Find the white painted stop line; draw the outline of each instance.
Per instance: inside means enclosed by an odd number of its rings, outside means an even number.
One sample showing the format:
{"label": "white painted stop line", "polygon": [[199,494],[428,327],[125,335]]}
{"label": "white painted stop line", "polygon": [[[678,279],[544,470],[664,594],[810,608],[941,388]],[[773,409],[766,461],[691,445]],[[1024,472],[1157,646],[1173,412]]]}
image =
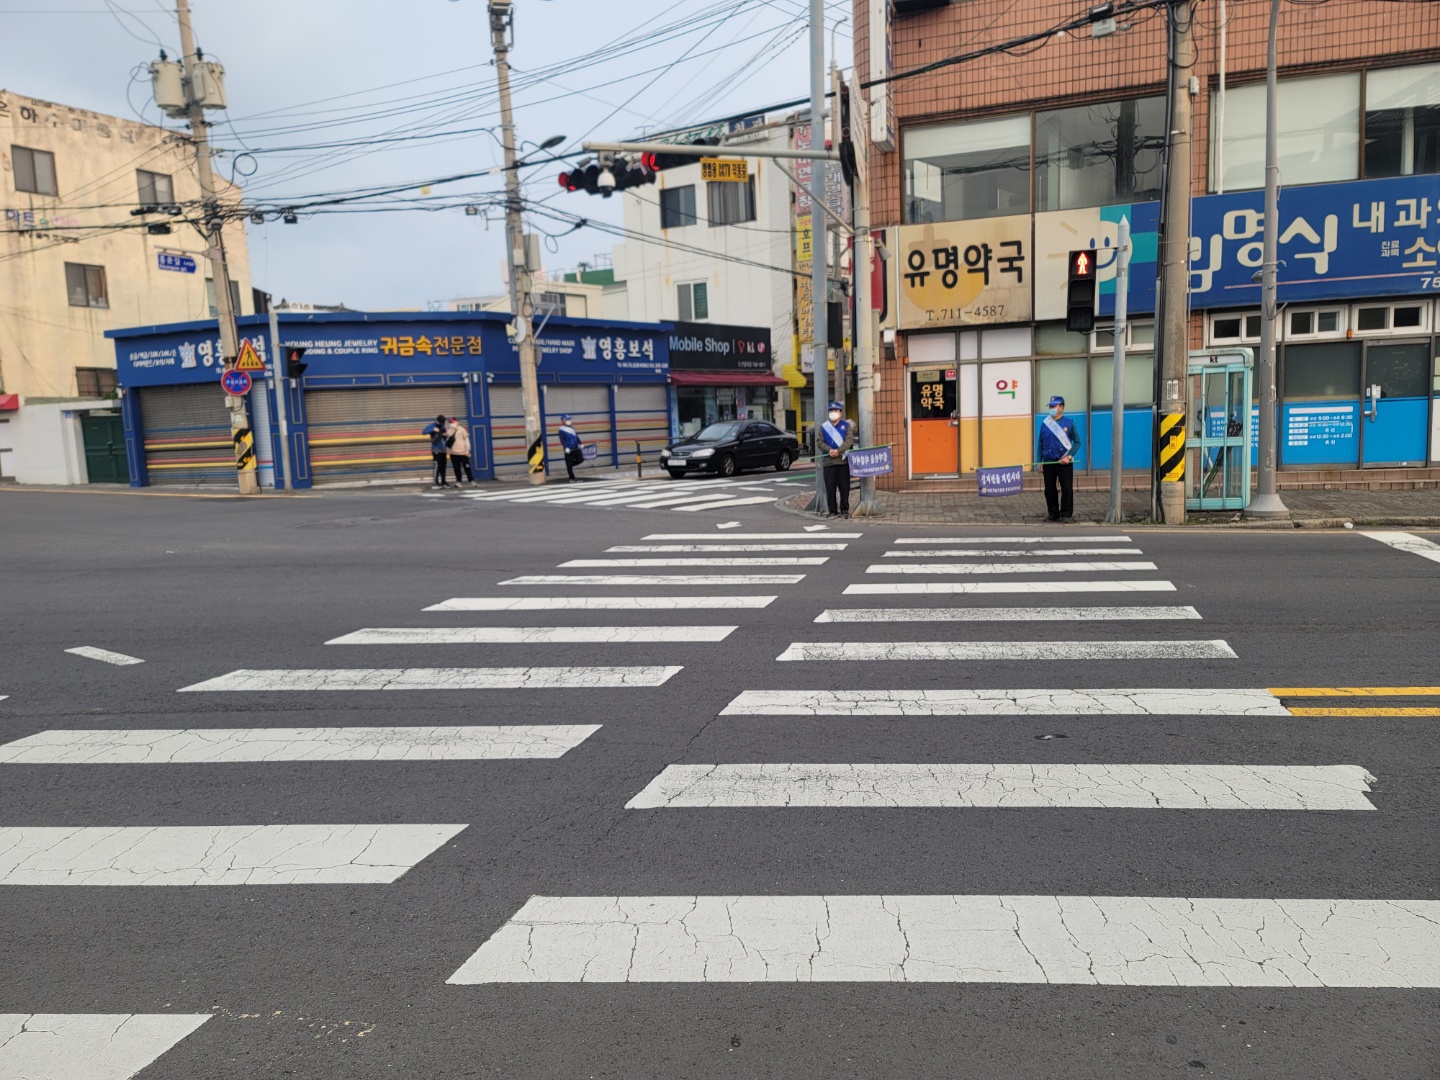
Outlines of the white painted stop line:
{"label": "white painted stop line", "polygon": [[533,897],[447,980],[450,984],[622,982],[913,982],[1147,986],[1410,988],[1440,988],[1440,900],[979,895],[823,895]]}
{"label": "white painted stop line", "polygon": [[[855,608],[827,609],[813,621],[818,623],[965,622],[1055,621],[1056,607],[949,607],[945,608]],[[1064,607],[1065,621],[1135,621],[1198,620],[1202,617],[1194,606],[1159,606],[1130,605],[1112,606]]]}
{"label": "white painted stop line", "polygon": [[426,612],[439,611],[520,611],[543,610],[664,610],[741,608],[756,609],[768,607],[778,597],[757,595],[734,595],[730,596],[702,596],[608,597],[596,596],[540,597],[455,598],[421,609]]}
{"label": "white painted stop line", "polygon": [[463,824],[292,824],[264,825],[154,827],[34,827],[0,828],[0,885],[151,886],[330,884],[382,884],[394,881],[465,828]]}
{"label": "white painted stop line", "polygon": [[1261,716],[1290,718],[1293,714],[1267,689],[1027,689],[749,690],[741,692],[722,710],[721,715],[893,716],[1034,716],[1038,717],[1151,715],[1158,716]]}
{"label": "white painted stop line", "polygon": [[12,1013],[0,1015],[0,1077],[22,1080],[128,1080],[205,1023],[213,1014]]}
{"label": "white painted stop line", "polygon": [[780,661],[916,661],[947,660],[964,661],[1099,660],[1233,659],[1237,656],[1224,640],[1139,640],[1133,641],[977,641],[794,643],[776,658]]}
{"label": "white painted stop line", "polygon": [[366,628],[326,641],[327,645],[361,644],[365,645],[406,644],[442,645],[447,644],[541,644],[596,643],[610,644],[712,642],[722,641],[739,627],[732,625],[674,625],[670,626],[583,626]]}
{"label": "white painted stop line", "polygon": [[0,764],[170,764],[297,761],[332,762],[506,760],[559,758],[600,729],[600,725],[525,724],[482,726],[180,729],[46,730],[0,746]]}
{"label": "white painted stop line", "polygon": [[303,669],[239,670],[183,688],[178,692],[207,691],[379,691],[604,688],[660,686],[683,668],[679,667],[636,666],[632,667],[524,667],[362,669]]}

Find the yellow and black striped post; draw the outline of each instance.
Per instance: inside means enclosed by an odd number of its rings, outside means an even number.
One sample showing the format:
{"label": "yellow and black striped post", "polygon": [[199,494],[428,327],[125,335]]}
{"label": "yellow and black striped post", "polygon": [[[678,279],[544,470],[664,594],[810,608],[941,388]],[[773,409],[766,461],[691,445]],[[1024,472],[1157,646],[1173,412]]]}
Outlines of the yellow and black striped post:
{"label": "yellow and black striped post", "polygon": [[544,467],[544,439],[543,435],[534,440],[528,448],[527,457],[529,465],[529,470],[532,474],[541,471]]}
{"label": "yellow and black striped post", "polygon": [[1174,482],[1183,484],[1185,467],[1185,413],[1168,413],[1161,418],[1157,443],[1157,455],[1160,463],[1159,474],[1162,482]]}
{"label": "yellow and black striped post", "polygon": [[256,459],[254,451],[254,439],[251,430],[247,427],[240,427],[232,430],[232,440],[234,445],[235,459],[237,472],[247,472],[254,471],[257,467]]}

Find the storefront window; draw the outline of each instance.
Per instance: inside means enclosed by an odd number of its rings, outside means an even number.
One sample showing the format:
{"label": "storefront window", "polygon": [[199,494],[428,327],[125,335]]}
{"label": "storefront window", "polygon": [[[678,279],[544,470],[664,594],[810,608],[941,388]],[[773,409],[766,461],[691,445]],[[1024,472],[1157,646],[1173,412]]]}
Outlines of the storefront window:
{"label": "storefront window", "polygon": [[1044,411],[1051,396],[1058,395],[1064,398],[1067,412],[1080,413],[1088,409],[1087,362],[1084,358],[1044,360],[1036,364],[1038,393],[1036,399],[1037,411]]}
{"label": "storefront window", "polygon": [[1440,64],[1369,72],[1366,77],[1365,148],[1365,176],[1378,178],[1440,172]]}
{"label": "storefront window", "polygon": [[1035,331],[1035,353],[1039,356],[1053,356],[1076,355],[1086,353],[1089,348],[1087,336],[1083,334],[1066,330],[1063,322],[1037,324]]}
{"label": "storefront window", "polygon": [[[1360,73],[1352,73],[1280,81],[1277,85],[1278,152],[1281,180],[1286,186],[1357,179],[1359,165]],[[1233,88],[1227,92],[1224,126],[1224,190],[1229,191],[1261,188],[1264,184],[1266,88],[1262,82]],[[1216,186],[1214,145],[1219,130],[1217,101],[1212,95],[1212,120],[1211,189]]]}
{"label": "storefront window", "polygon": [[1030,209],[1031,116],[1027,114],[997,119],[908,129],[904,134],[905,166],[905,222],[916,223],[972,219],[1028,213]]}
{"label": "storefront window", "polygon": [[[1124,404],[1128,407],[1147,407],[1153,402],[1154,355],[1150,353],[1126,354],[1124,376]],[[1095,409],[1111,409],[1113,397],[1113,381],[1114,363],[1113,356],[1097,356],[1091,360],[1092,395]]]}
{"label": "storefront window", "polygon": [[1292,345],[1286,345],[1283,354],[1283,397],[1288,402],[1300,400],[1354,399],[1360,396],[1362,343],[1357,341]]}
{"label": "storefront window", "polygon": [[1099,103],[1036,114],[1036,212],[1156,200],[1160,197],[1161,169],[1165,143],[1165,98],[1158,96],[1117,102]]}

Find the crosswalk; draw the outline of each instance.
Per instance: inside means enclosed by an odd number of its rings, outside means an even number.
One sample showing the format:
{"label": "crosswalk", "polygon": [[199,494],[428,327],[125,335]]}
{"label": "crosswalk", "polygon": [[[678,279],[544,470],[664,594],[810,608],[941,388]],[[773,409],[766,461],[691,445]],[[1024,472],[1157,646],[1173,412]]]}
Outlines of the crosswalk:
{"label": "crosswalk", "polygon": [[[617,646],[706,643],[705,662],[721,664],[767,612],[800,613],[758,666],[737,667],[733,692],[709,721],[731,734],[732,759],[671,760],[640,775],[614,809],[634,818],[696,821],[698,845],[752,812],[772,828],[787,815],[820,814],[838,838],[864,814],[1080,813],[1173,819],[1178,834],[1198,815],[1321,813],[1366,822],[1386,814],[1360,735],[1350,754],[1286,763],[1239,759],[1220,743],[1208,759],[1133,760],[1120,745],[1070,761],[974,760],[980,734],[1019,718],[1089,725],[1120,717],[1183,728],[1188,720],[1440,715],[1440,709],[1385,706],[1383,697],[1440,697],[1440,687],[1275,687],[1227,685],[1241,652],[1215,634],[1195,634],[1206,604],[1174,604],[1176,585],[1124,535],[893,537],[795,527],[767,532],[655,532],[557,562],[556,572],[501,577],[471,596],[429,596],[415,608],[431,618],[421,626],[362,626],[313,643],[356,666],[236,668],[173,689],[259,711],[272,696],[371,692],[505,694],[506,709],[489,724],[206,727],[202,724],[42,730],[0,745],[0,771],[30,767],[132,769],[149,778],[180,768],[312,764],[359,772],[385,762],[484,762],[488,771],[571,758],[605,727],[524,708],[530,691],[582,690],[642,709],[655,691],[683,683],[685,662],[617,663]],[[434,971],[436,985],[623,982],[895,982],[1197,987],[1440,988],[1440,902],[1410,897],[1167,895],[1010,894],[951,892],[792,892],[778,879],[773,892],[532,895],[466,943],[458,969]],[[471,821],[459,820],[243,821],[156,825],[74,821],[50,825],[0,823],[0,887],[392,887],[462,838]],[[0,1076],[129,1077],[198,1030],[209,1014],[135,1014],[0,1014]],[[897,761],[882,739],[842,742],[853,761],[804,745],[808,732],[871,720],[923,725],[949,748],[945,757]],[[480,647],[477,666],[362,667],[368,650],[444,645]],[[1117,686],[1046,685],[1050,665],[1118,661]],[[799,753],[751,753],[745,732],[762,732]],[[989,670],[1037,672],[1022,685],[994,686]],[[603,624],[572,624],[575,611],[596,612]],[[713,873],[721,891],[732,885],[721,861]],[[565,572],[667,569],[676,573]]]}
{"label": "crosswalk", "polygon": [[[1440,987],[1440,902],[1419,899],[1247,898],[1194,896],[782,895],[534,895],[449,976],[453,985],[553,982],[958,982],[1189,986]],[[819,637],[789,643],[774,663],[803,671],[811,689],[752,687],[738,690],[716,719],[766,718],[779,728],[799,718],[911,718],[952,724],[950,745],[966,746],[970,721],[1012,717],[1090,719],[1152,717],[1169,725],[1190,717],[1291,718],[1306,714],[1290,700],[1312,693],[1344,695],[1345,689],[1225,687],[1224,664],[1238,659],[1229,642],[1215,637],[1179,637],[1174,630],[1204,619],[1198,606],[1150,602],[1176,589],[1125,535],[900,537],[874,561],[852,562],[840,596],[977,596],[973,606],[830,606],[812,617]],[[1289,764],[1234,760],[1221,748],[1213,761],[1086,760],[1062,761],[885,760],[884,746],[856,746],[857,760],[687,760],[670,763],[635,791],[624,808],[634,814],[899,812],[1293,813],[1376,814],[1375,777],[1364,765],[1362,743],[1354,760],[1318,760]],[[1130,661],[1133,681],[1111,689],[961,686],[990,664]],[[745,566],[728,551],[765,549],[777,536],[716,539],[682,533],[662,539],[696,564]],[[886,686],[885,669],[936,663],[953,686]],[[1217,688],[1145,686],[1147,670],[1174,673],[1181,662],[1209,676]],[[1134,594],[1134,602],[1069,607],[1070,596],[1085,593]],[[1145,624],[1147,636],[1120,640],[1075,628]],[[952,628],[943,640],[911,640],[896,631],[914,625]],[[1013,625],[1025,636],[973,641],[960,632]],[[984,606],[981,596],[1030,594],[1035,607]],[[614,552],[655,551],[643,545],[622,545]],[[880,583],[881,574],[925,580]]]}
{"label": "crosswalk", "polygon": [[[798,491],[813,489],[815,483],[809,474],[781,475],[772,477],[759,476],[734,478],[702,477],[687,480],[643,481],[632,478],[590,481],[573,485],[552,482],[540,489],[526,487],[515,490],[463,492],[459,498],[476,502],[610,510],[629,509],[659,509],[693,513],[711,510],[726,511],[742,507],[766,504]],[[425,498],[445,498],[444,493],[425,493]]]}

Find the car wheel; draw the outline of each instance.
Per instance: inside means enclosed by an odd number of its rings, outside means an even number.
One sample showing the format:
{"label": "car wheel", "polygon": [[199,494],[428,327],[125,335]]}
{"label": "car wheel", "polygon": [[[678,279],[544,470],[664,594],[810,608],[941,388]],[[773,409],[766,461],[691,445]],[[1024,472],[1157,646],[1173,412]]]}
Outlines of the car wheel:
{"label": "car wheel", "polygon": [[793,462],[793,456],[788,449],[781,452],[775,467],[776,471],[783,472],[789,470]]}
{"label": "car wheel", "polygon": [[685,475],[685,470],[681,469],[668,469],[669,475],[674,479],[683,479]]}
{"label": "car wheel", "polygon": [[738,470],[736,460],[734,454],[726,454],[720,460],[718,470],[721,476],[732,477],[737,474]]}

